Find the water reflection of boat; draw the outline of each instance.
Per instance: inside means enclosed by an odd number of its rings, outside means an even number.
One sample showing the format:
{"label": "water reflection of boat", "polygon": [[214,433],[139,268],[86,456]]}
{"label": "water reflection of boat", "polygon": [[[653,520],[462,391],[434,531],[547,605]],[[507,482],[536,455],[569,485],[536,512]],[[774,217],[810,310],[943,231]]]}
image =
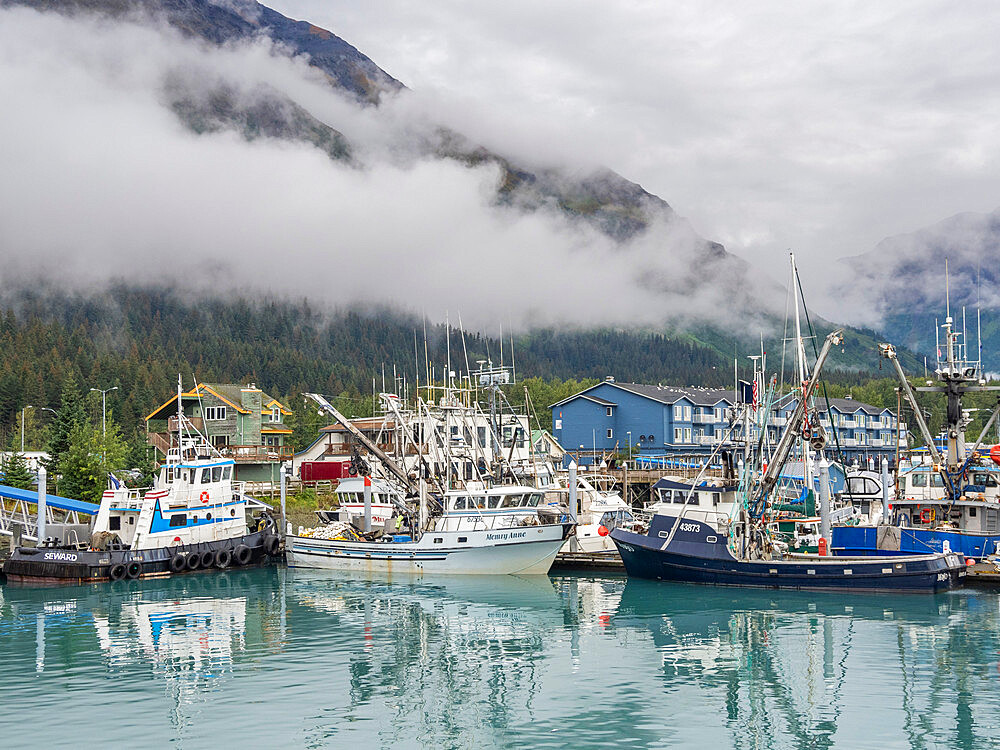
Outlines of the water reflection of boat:
{"label": "water reflection of boat", "polygon": [[195,682],[209,675],[215,676],[228,671],[245,650],[245,632],[262,630],[260,622],[280,614],[276,570],[225,572],[210,576],[194,576],[144,581],[121,581],[109,587],[94,584],[46,590],[4,587],[3,604],[11,620],[36,617],[36,671],[45,671],[46,653],[62,650],[68,637],[80,648],[94,650],[81,645],[88,631],[96,636],[96,646],[106,659],[108,669],[117,669],[130,664],[150,664],[163,675]]}
{"label": "water reflection of boat", "polygon": [[[713,590],[709,596],[691,597],[689,587],[629,579],[613,621],[614,628],[645,629],[659,653],[664,687],[669,690],[682,681],[718,697],[727,714],[734,747],[769,746],[775,736],[791,736],[797,746],[923,746],[986,747],[972,740],[985,718],[972,712],[974,681],[983,675],[979,658],[970,654],[996,652],[998,615],[994,596],[968,593],[931,597],[895,595],[861,598],[828,593]],[[891,723],[879,727],[846,719],[858,694],[868,695],[879,706],[900,705],[903,716],[891,714]]]}

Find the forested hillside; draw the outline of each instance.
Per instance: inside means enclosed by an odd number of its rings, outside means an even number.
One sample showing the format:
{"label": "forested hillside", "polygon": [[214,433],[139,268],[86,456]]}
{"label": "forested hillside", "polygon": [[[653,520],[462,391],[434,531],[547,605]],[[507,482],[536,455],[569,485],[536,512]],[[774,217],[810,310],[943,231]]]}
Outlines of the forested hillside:
{"label": "forested hillside", "polygon": [[[28,413],[29,430],[46,419],[36,409],[58,406],[63,380],[71,374],[87,394],[89,388],[120,388],[109,396],[109,408],[126,432],[142,428],[142,417],[173,394],[178,372],[189,385],[193,379],[229,382],[253,382],[274,395],[290,399],[308,389],[356,400],[360,406],[370,396],[374,377],[380,390],[383,366],[390,384],[393,367],[413,385],[419,356],[420,378],[424,379],[424,323],[417,317],[383,309],[320,311],[306,302],[232,300],[184,297],[170,290],[121,286],[84,296],[55,289],[8,294],[0,319],[0,436],[5,446],[20,429],[20,409],[28,403],[37,408]],[[636,381],[721,384],[731,379],[731,368],[717,352],[688,338],[617,331],[579,332],[539,331],[516,338],[513,362],[520,378],[533,376],[548,379],[599,378],[609,375]],[[462,334],[452,327],[452,368],[464,370],[466,355],[474,370],[478,359],[500,360],[500,340],[473,333]],[[444,325],[427,323],[427,351],[430,364],[439,376],[446,363],[447,337]],[[504,362],[511,364],[510,339],[504,341]]]}
{"label": "forested hillside", "polygon": [[[0,315],[0,445],[19,447],[22,408],[31,404],[25,415],[26,448],[44,447],[52,418],[43,408],[59,409],[64,383],[71,376],[84,395],[92,424],[100,423],[100,395],[88,389],[119,388],[108,395],[108,412],[127,440],[140,443],[144,416],[172,395],[180,372],[187,387],[195,380],[254,383],[293,408],[294,441],[300,448],[314,436],[323,419],[302,405],[301,392],[318,391],[337,398],[339,407],[351,415],[371,414],[373,380],[380,391],[384,369],[387,387],[392,388],[393,366],[412,391],[418,369],[421,382],[429,366],[440,379],[447,357],[446,326],[427,322],[425,362],[424,323],[419,317],[387,309],[324,311],[304,301],[228,299],[181,295],[173,290],[120,285],[84,295],[55,288],[7,293]],[[549,427],[547,406],[611,374],[621,381],[716,386],[732,384],[734,359],[723,350],[735,351],[743,362],[754,347],[723,338],[705,344],[692,336],[616,330],[583,331],[537,330],[515,336],[512,363],[510,338],[504,337],[503,362],[514,365],[520,385],[507,389],[512,402],[523,403],[523,385],[528,387],[541,427]],[[856,398],[880,405],[895,405],[892,381],[872,379],[891,373],[866,370],[828,370],[832,396],[853,392]],[[464,372],[466,359],[474,370],[479,360],[501,361],[499,339],[453,328],[451,335],[452,368]],[[780,357],[770,354],[769,371],[779,366]]]}

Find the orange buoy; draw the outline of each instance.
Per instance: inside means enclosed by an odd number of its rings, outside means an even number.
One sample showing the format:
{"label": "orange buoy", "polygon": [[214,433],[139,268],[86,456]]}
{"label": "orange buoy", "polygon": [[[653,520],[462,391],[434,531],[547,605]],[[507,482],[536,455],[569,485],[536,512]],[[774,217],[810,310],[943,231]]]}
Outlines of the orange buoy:
{"label": "orange buoy", "polygon": [[599,536],[604,537],[610,533],[609,529],[605,526],[601,525],[598,529]]}
{"label": "orange buoy", "polygon": [[996,464],[1000,465],[1000,445],[995,445],[990,448],[989,453],[990,457]]}

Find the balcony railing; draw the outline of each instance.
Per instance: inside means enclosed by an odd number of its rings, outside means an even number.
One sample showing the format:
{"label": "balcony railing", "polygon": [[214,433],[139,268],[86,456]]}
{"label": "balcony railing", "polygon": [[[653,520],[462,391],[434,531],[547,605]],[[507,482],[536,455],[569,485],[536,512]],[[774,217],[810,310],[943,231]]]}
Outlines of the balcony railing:
{"label": "balcony railing", "polygon": [[695,413],[692,419],[693,423],[706,424],[714,424],[720,421],[714,413]]}
{"label": "balcony railing", "polygon": [[[184,418],[185,427],[192,428],[200,432],[204,433],[204,422],[202,418],[198,417],[185,417]],[[167,423],[168,432],[176,434],[177,430],[177,415],[168,418]]]}
{"label": "balcony railing", "polygon": [[292,446],[246,445],[229,445],[219,449],[223,456],[234,460],[238,463],[267,463],[291,460],[295,451]]}

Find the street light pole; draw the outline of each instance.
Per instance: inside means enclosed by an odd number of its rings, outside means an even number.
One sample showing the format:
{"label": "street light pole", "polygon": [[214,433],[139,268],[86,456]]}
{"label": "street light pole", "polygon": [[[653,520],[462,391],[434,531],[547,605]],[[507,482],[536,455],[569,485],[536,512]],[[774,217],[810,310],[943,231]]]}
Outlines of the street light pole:
{"label": "street light pole", "polygon": [[106,437],[106,396],[108,392],[119,390],[117,386],[104,390],[96,388],[90,388],[90,391],[102,393],[102,437]]}
{"label": "street light pole", "polygon": [[27,408],[35,408],[31,405],[26,405],[22,408],[21,423],[21,448],[20,452],[23,456],[25,448],[25,412]]}

